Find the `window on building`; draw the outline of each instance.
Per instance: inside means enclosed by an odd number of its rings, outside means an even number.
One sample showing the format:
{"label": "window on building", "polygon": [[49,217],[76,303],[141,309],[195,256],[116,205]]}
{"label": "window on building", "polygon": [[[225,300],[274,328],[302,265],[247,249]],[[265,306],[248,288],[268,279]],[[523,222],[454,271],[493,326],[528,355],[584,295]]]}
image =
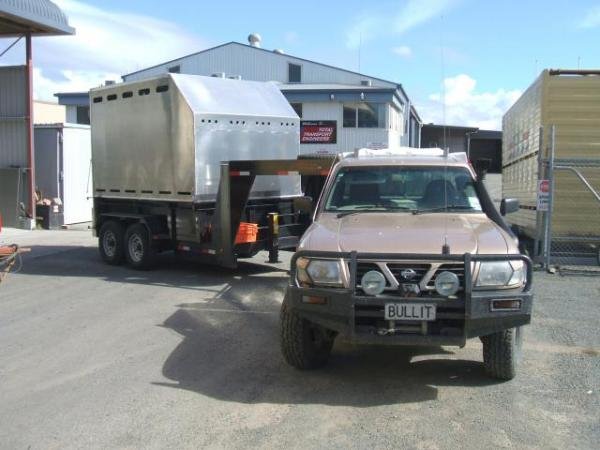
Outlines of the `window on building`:
{"label": "window on building", "polygon": [[301,69],[302,69],[301,65],[290,63],[288,65],[288,82],[293,83],[300,83],[301,81]]}
{"label": "window on building", "polygon": [[89,107],[87,106],[77,106],[77,124],[83,124],[90,125]]}
{"label": "window on building", "polygon": [[180,65],[176,65],[176,66],[169,67],[168,72],[171,73],[180,73],[180,69],[181,69]]}
{"label": "window on building", "polygon": [[302,103],[291,103],[291,105],[294,110],[299,117],[302,118],[303,107]]}
{"label": "window on building", "polygon": [[386,106],[385,104],[361,102],[359,103],[343,104],[343,127],[350,128],[354,127],[363,128],[385,128],[385,122]]}
{"label": "window on building", "polygon": [[356,127],[356,108],[352,105],[346,105],[346,103],[343,107],[343,127],[348,127],[352,128]]}

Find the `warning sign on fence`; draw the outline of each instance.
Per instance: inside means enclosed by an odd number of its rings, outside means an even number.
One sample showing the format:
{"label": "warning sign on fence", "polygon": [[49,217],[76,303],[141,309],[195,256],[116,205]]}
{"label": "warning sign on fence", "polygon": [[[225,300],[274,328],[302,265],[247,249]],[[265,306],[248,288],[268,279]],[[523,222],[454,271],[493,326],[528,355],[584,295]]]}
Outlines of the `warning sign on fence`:
{"label": "warning sign on fence", "polygon": [[538,180],[537,204],[537,211],[547,212],[548,210],[550,190],[550,180]]}

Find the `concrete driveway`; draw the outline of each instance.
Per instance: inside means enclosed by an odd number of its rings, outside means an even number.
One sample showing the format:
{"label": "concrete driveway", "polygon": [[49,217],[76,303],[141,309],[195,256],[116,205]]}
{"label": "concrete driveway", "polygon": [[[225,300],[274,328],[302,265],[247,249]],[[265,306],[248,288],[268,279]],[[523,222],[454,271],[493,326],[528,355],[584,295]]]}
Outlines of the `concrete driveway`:
{"label": "concrete driveway", "polygon": [[200,266],[165,255],[157,269],[146,273],[105,265],[99,260],[96,243],[88,231],[48,231],[0,233],[0,242],[12,241],[32,247],[19,273],[10,275],[0,286],[0,448],[187,448],[312,447],[345,448],[596,448],[600,439],[600,302],[600,278],[536,274],[535,322],[525,330],[524,361],[517,379],[503,383],[488,379],[482,370],[480,341],[470,341],[466,348],[406,348],[356,347],[337,341],[329,366],[316,372],[299,372],[287,366],[279,353],[278,313],[286,280],[287,263],[266,266],[263,254],[234,271]]}

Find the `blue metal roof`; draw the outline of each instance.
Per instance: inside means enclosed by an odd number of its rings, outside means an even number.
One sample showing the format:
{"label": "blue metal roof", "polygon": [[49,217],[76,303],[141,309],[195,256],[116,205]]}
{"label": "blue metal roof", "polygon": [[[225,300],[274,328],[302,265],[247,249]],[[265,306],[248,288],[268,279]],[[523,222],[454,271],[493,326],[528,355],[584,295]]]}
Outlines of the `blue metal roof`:
{"label": "blue metal roof", "polygon": [[66,35],[75,33],[75,29],[69,26],[67,17],[57,5],[48,0],[0,0],[0,36],[17,36],[26,33],[31,33],[35,35]]}

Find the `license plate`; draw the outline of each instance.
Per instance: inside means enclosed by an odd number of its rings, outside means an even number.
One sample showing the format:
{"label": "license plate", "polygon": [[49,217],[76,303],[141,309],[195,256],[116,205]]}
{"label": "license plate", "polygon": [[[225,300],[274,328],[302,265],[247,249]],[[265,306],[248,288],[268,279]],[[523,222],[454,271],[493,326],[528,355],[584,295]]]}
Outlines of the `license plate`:
{"label": "license plate", "polygon": [[436,316],[436,305],[432,304],[414,303],[387,303],[384,308],[386,320],[400,320],[423,321],[434,321]]}

